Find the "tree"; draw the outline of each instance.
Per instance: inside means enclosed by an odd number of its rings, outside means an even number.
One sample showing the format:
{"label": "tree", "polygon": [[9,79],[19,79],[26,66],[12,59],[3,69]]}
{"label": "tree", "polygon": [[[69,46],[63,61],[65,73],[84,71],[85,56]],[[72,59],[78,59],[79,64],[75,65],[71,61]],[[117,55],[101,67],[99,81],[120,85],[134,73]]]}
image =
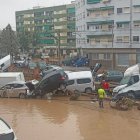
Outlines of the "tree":
{"label": "tree", "polygon": [[30,42],[31,38],[30,32],[26,31],[25,31],[23,32],[22,32],[18,34],[19,38],[20,48],[23,53],[26,51],[29,51],[29,47],[31,40]]}
{"label": "tree", "polygon": [[19,51],[19,43],[17,37],[15,33],[12,29],[10,24],[8,24],[6,28],[2,30],[1,37],[1,50],[3,54],[8,55],[6,54],[16,55]]}
{"label": "tree", "polygon": [[33,32],[25,31],[23,32],[21,32],[18,34],[19,38],[19,42],[21,47],[20,47],[22,52],[26,51],[27,53],[31,48],[29,47],[33,47],[32,48],[37,46],[38,44],[39,37],[37,32]]}

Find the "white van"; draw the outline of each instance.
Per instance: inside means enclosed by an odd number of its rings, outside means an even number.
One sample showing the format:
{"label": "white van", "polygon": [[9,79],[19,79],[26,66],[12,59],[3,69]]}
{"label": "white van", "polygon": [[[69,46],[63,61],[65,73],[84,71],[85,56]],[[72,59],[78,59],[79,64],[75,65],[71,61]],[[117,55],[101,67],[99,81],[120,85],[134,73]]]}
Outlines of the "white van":
{"label": "white van", "polygon": [[25,81],[25,78],[23,72],[1,72],[0,75],[0,87],[1,87],[10,82],[15,81]]}
{"label": "white van", "polygon": [[95,87],[91,71],[80,71],[78,72],[73,72],[67,73],[68,76],[67,89],[81,92],[82,93],[92,93],[95,89]]}
{"label": "white van", "polygon": [[120,85],[114,88],[113,91],[113,95],[116,95],[116,97],[118,93],[120,97],[121,96],[125,95],[130,96],[136,99],[140,99],[140,63],[139,63],[137,64],[136,64],[127,68],[125,72],[124,71],[124,76],[120,83]]}

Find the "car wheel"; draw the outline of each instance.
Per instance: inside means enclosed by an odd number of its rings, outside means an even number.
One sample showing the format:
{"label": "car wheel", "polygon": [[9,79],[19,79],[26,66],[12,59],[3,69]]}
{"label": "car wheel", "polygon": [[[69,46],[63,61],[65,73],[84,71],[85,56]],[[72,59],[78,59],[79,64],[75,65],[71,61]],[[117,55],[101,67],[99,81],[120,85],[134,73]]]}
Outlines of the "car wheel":
{"label": "car wheel", "polygon": [[26,97],[25,93],[20,93],[19,96],[20,99],[25,99]]}
{"label": "car wheel", "polygon": [[4,91],[1,97],[6,98],[7,97],[7,93]]}
{"label": "car wheel", "polygon": [[66,84],[60,84],[60,88],[59,86],[60,90],[62,90],[66,89]]}
{"label": "car wheel", "polygon": [[133,91],[129,91],[127,94],[129,98],[135,100],[135,93]]}
{"label": "car wheel", "polygon": [[85,91],[85,93],[92,93],[92,89],[90,88],[86,88]]}

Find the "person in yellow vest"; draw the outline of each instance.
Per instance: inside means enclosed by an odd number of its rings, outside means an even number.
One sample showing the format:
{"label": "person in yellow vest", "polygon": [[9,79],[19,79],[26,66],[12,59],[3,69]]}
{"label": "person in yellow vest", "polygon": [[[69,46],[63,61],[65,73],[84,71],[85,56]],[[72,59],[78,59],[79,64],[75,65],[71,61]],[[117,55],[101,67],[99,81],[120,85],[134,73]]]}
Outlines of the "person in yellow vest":
{"label": "person in yellow vest", "polygon": [[104,108],[104,104],[103,103],[104,99],[106,96],[105,90],[102,88],[100,86],[97,92],[98,96],[99,106],[100,108]]}

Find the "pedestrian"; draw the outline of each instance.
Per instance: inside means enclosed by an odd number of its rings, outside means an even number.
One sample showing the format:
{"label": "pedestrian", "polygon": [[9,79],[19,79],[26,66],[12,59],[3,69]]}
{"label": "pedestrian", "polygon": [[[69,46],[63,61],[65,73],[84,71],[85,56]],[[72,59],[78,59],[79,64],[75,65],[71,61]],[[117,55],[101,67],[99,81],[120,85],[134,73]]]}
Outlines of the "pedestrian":
{"label": "pedestrian", "polygon": [[105,81],[107,80],[102,80],[101,85],[101,86],[105,91],[108,96],[111,96],[110,91],[110,87],[109,82]]}
{"label": "pedestrian", "polygon": [[101,87],[100,86],[97,92],[98,96],[99,107],[102,108],[104,108],[104,104],[103,103],[104,99],[106,96],[105,90]]}

